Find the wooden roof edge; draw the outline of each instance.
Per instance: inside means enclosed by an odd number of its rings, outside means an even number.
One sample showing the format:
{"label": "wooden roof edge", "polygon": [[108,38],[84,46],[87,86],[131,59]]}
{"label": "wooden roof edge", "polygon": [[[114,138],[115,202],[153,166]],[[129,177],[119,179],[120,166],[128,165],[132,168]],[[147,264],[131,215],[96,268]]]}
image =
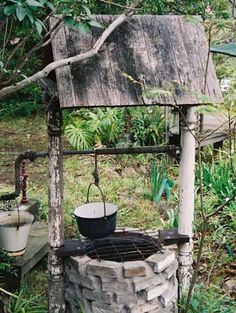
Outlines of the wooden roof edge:
{"label": "wooden roof edge", "polygon": [[[127,48],[128,56],[135,57],[135,67],[130,68],[129,61],[124,68],[124,72],[127,76],[119,74],[115,77],[114,72],[116,61],[121,52],[113,53],[113,45],[110,51],[104,50],[101,56],[101,60],[106,59],[101,68],[96,59],[88,62],[89,66],[84,68],[81,64],[65,67],[57,71],[57,81],[61,106],[65,108],[108,107],[151,106],[155,105],[162,106],[173,106],[176,102],[166,99],[162,99],[162,96],[156,97],[152,100],[142,102],[140,98],[143,98],[140,85],[131,86],[131,82],[126,78],[130,75],[137,81],[142,81],[138,74],[140,66],[148,67],[147,80],[144,79],[144,87],[149,86],[151,81],[158,87],[159,81],[162,77],[153,80],[156,76],[152,66],[142,58],[142,49],[144,49],[145,40],[141,41],[141,47],[139,52],[132,53],[137,37],[131,29],[132,36]],[[206,44],[206,40],[203,27],[195,27],[194,24],[188,26],[183,23],[180,26],[181,31],[176,38],[174,34],[179,28],[174,27],[175,22],[170,22],[172,40],[171,44],[166,43],[167,39],[162,39],[161,45],[170,50],[169,57],[158,54],[157,58],[160,62],[159,66],[161,69],[160,74],[167,73],[163,75],[163,81],[168,78],[176,81],[176,75],[179,76],[179,82],[188,88],[194,91],[185,93],[175,92],[177,106],[195,106],[221,103],[222,99],[212,62],[209,62],[210,69],[207,75],[211,78],[207,82],[207,88],[206,95],[201,95],[200,92],[203,88],[204,75],[203,64],[207,49]],[[72,55],[76,52],[80,53],[79,47],[83,44],[85,48],[89,50],[92,42],[91,38],[91,34],[85,37],[72,28],[64,27],[57,39],[53,41],[54,58],[58,59]],[[193,62],[185,50],[181,50],[181,46],[190,47],[190,51],[196,58],[197,65],[192,67]],[[190,22],[202,22],[199,17],[195,16],[190,18],[186,17],[183,21]],[[174,15],[162,15],[161,18],[165,18],[172,19],[182,17]],[[191,27],[189,36],[192,38],[189,42],[184,40],[189,32],[187,27]],[[154,17],[159,17],[156,15],[145,15],[139,16],[135,15],[132,17]],[[181,44],[176,53],[174,52],[176,44],[182,40]],[[115,15],[97,15],[97,17],[109,17],[115,18]],[[174,64],[168,65],[167,61],[173,56]],[[160,28],[157,33],[158,36],[164,24],[170,24],[162,21]],[[155,46],[151,52],[151,57],[155,59],[155,54],[153,53],[157,47]],[[201,53],[198,52],[196,46],[203,47]],[[124,30],[129,30],[129,23],[126,23]],[[148,31],[147,39],[151,39],[155,35],[150,35]],[[110,62],[114,63],[112,69],[107,66]],[[107,86],[107,77],[113,77]],[[118,35],[118,43],[120,43],[122,36]],[[99,74],[93,72],[98,66]],[[67,44],[68,38],[70,41],[69,50]],[[114,92],[115,85],[118,89],[118,92]],[[187,70],[183,72],[184,65],[186,65]],[[117,77],[122,80],[122,87]],[[130,69],[134,69],[134,76],[132,76],[133,72]],[[151,23],[156,23],[154,18]],[[145,26],[145,21],[140,24]],[[159,59],[164,57],[164,62]],[[147,26],[143,29],[147,32]],[[194,37],[197,42],[193,43]],[[120,57],[124,62],[125,58]],[[72,37],[74,42],[72,47]],[[127,40],[123,45],[127,45]],[[148,54],[145,50],[143,54]],[[108,63],[108,55],[110,59]],[[173,75],[173,67],[175,71]]]}

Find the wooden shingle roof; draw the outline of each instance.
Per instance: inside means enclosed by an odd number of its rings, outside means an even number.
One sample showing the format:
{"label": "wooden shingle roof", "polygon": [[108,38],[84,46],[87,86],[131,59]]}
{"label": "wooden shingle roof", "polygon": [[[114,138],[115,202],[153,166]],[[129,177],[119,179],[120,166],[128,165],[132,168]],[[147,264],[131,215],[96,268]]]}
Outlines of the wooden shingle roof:
{"label": "wooden shingle roof", "polygon": [[[221,102],[221,94],[211,58],[209,58],[208,45],[203,26],[195,18],[189,19],[178,16],[135,16],[131,17],[110,36],[96,57],[72,65],[57,69],[56,72],[60,103],[62,108],[73,107],[93,107],[147,105],[194,105]],[[87,34],[71,27],[62,27],[52,41],[52,47],[54,60],[72,56],[90,50],[102,32],[101,28],[94,28]],[[98,21],[106,26],[116,17],[104,15],[96,17]],[[56,18],[51,18],[51,27],[56,22]]]}

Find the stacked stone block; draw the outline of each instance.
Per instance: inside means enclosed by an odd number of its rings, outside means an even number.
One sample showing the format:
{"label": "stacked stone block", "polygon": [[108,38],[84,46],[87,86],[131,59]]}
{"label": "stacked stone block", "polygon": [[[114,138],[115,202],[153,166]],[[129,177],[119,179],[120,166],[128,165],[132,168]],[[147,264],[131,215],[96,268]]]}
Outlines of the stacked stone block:
{"label": "stacked stone block", "polygon": [[84,313],[175,313],[177,300],[178,288],[176,273],[178,263],[174,252],[164,248],[163,253],[159,252],[154,254],[143,261],[119,262],[93,260],[86,256],[70,257],[66,262],[66,300],[68,304],[68,312],[75,313],[81,312],[77,309],[81,306]]}

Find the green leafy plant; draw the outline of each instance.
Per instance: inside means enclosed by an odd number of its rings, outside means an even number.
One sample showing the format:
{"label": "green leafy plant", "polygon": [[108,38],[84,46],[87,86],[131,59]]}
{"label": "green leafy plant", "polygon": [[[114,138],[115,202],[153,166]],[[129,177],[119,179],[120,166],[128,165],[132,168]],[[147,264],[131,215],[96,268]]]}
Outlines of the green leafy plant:
{"label": "green leafy plant", "polygon": [[14,269],[12,267],[13,260],[12,259],[4,250],[0,249],[0,272],[7,273],[13,273]]}
{"label": "green leafy plant", "polygon": [[14,262],[12,258],[13,257],[8,256],[8,255],[4,250],[0,249],[0,286],[5,287],[3,286],[7,286],[9,277],[17,277],[18,273],[16,267],[14,267]]}
{"label": "green leafy plant", "polygon": [[156,107],[154,108],[149,108],[148,110],[143,108],[133,109],[131,112],[131,126],[130,130],[131,140],[135,145],[139,145],[143,146],[148,145],[155,145],[163,143],[164,123],[163,109]]}
{"label": "green leafy plant", "polygon": [[9,119],[13,117],[30,116],[36,115],[37,114],[41,114],[44,112],[44,108],[42,104],[42,91],[40,87],[36,85],[32,85],[25,90],[22,90],[18,95],[17,102],[13,96],[3,100],[0,103],[0,120],[3,119]]}
{"label": "green leafy plant", "polygon": [[[215,161],[211,164],[206,163],[202,162],[202,176],[204,193],[214,201],[207,202],[205,206],[205,212],[211,213],[214,209],[216,207],[222,204],[234,195],[236,188],[236,178],[231,168],[231,160],[227,159],[228,160],[221,159],[219,163]],[[227,232],[227,237],[231,236],[230,234],[236,230],[236,221],[235,202],[233,201],[225,206],[223,210],[216,216],[211,220],[210,226],[216,228],[220,225],[228,225]],[[197,169],[197,179],[199,174]]]}
{"label": "green leafy plant", "polygon": [[151,191],[146,195],[151,199],[153,203],[157,203],[161,198],[163,196],[167,197],[168,199],[170,196],[170,189],[173,185],[173,182],[167,178],[167,172],[165,168],[162,163],[158,164],[156,163],[158,162],[152,162],[150,170],[150,183]]}
{"label": "green leafy plant", "polygon": [[[211,164],[206,163],[202,162],[202,173],[203,185],[205,189],[206,192],[210,192],[216,195],[218,198],[219,203],[220,203],[229,197],[232,196],[234,192],[236,187],[235,188],[236,179],[233,174],[231,170],[231,168],[229,162],[225,161],[220,161],[222,162],[214,162]],[[197,169],[197,171],[197,177],[199,174]]]}
{"label": "green leafy plant", "polygon": [[12,17],[16,18],[19,22],[21,22],[27,19],[36,29],[39,34],[41,34],[45,26],[41,19],[38,18],[38,13],[39,9],[50,9],[52,12],[54,9],[54,7],[51,1],[45,0],[8,0],[3,3],[2,7],[4,15],[8,17]]}
{"label": "green leafy plant", "polygon": [[158,1],[154,0],[144,0],[144,4],[142,10],[142,12],[146,13],[150,13],[150,11],[154,14],[158,14],[171,13],[169,12],[185,15],[201,15],[203,19],[210,18],[214,18],[218,17],[225,18],[229,17],[228,3],[224,0],[213,1],[205,0],[198,1],[194,0],[190,0],[186,1],[182,0],[181,1],[167,0],[162,0]]}
{"label": "green leafy plant", "polygon": [[178,227],[178,210],[176,209],[169,209],[171,210],[166,210],[167,220],[164,222],[163,220],[163,228],[170,229],[177,229]]}
{"label": "green leafy plant", "polygon": [[[194,292],[190,305],[188,313],[235,313],[235,308],[234,301],[228,295],[223,293],[221,288],[217,287],[213,285],[209,288],[205,288],[202,284],[199,284],[195,286]],[[182,312],[180,308],[180,313]]]}
{"label": "green leafy plant", "polygon": [[123,128],[123,119],[122,121],[123,115],[122,110],[118,109],[112,109],[109,108],[105,109],[98,109],[95,113],[90,111],[88,114],[89,114],[90,122],[91,127],[97,139],[98,142],[99,140],[102,144],[109,145],[115,145],[118,141],[119,137],[122,132]]}
{"label": "green leafy plant", "polygon": [[69,141],[72,146],[77,149],[83,149],[90,148],[96,144],[102,144],[108,146],[115,145],[118,141],[119,137],[122,132],[123,127],[122,116],[122,111],[118,109],[111,109],[98,109],[94,111],[90,111],[86,110],[77,112],[70,115],[67,119],[67,125],[65,125],[65,134]]}
{"label": "green leafy plant", "polygon": [[23,293],[23,289],[20,291],[18,295],[16,294],[11,293],[7,291],[2,288],[0,288],[0,292],[2,292],[10,296],[10,300],[6,306],[6,312],[11,313],[43,313],[47,312],[47,308],[45,304],[43,303],[41,298],[39,295],[33,296],[31,296],[27,299],[24,298]]}
{"label": "green leafy plant", "polygon": [[153,162],[151,166],[150,176],[151,190],[151,198],[154,203],[157,202],[160,188],[163,180],[166,176],[166,170],[158,165],[158,164]]}
{"label": "green leafy plant", "polygon": [[70,124],[65,127],[65,134],[69,141],[72,146],[73,147],[79,150],[87,149],[92,147],[93,141],[93,135],[88,123],[80,118],[77,118],[73,120],[71,124]]}

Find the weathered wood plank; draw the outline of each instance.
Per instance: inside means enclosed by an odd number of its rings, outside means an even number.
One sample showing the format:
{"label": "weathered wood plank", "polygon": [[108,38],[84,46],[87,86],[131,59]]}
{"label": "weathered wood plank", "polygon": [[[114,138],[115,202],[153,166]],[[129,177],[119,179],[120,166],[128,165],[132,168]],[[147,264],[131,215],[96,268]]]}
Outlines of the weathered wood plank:
{"label": "weathered wood plank", "polygon": [[[201,99],[200,101],[201,96],[204,92],[204,72],[200,57],[199,58],[198,50],[202,47],[197,47],[196,45],[195,34],[194,30],[196,26],[192,21],[192,23],[187,20],[183,18],[178,18],[180,28],[183,40],[183,43],[185,47],[185,49],[188,55],[188,65],[191,69],[191,71],[189,71],[192,75],[193,79],[192,80],[192,84],[190,84],[191,91],[192,95],[194,92],[194,95],[197,100],[197,102],[201,103]],[[193,39],[193,43],[189,41],[189,37]],[[194,21],[197,17],[193,17]],[[196,89],[193,88],[193,83]]]}
{"label": "weathered wood plank", "polygon": [[[207,39],[204,35],[206,34],[202,26],[200,31],[199,32],[197,28],[194,29],[195,33],[196,47],[202,47],[200,48],[202,49],[199,48],[198,51],[201,61],[203,67],[204,75],[204,81],[206,81],[207,89],[205,92],[212,100],[213,104],[217,100],[217,96],[220,92],[220,89],[219,84],[214,84],[217,80],[216,74],[214,70],[214,66],[210,55],[210,48],[208,45]],[[209,56],[209,61],[208,58],[208,54]]]}
{"label": "weathered wood plank", "polygon": [[[211,58],[210,57],[207,81],[206,98],[201,96],[204,92],[204,78],[206,62],[208,55],[208,45],[202,25],[196,19],[192,21],[178,16],[133,16],[128,21],[115,30],[104,45],[102,50],[97,57],[72,66],[57,70],[57,78],[59,86],[60,104],[62,108],[71,107],[125,106],[140,105],[195,105],[212,102],[221,102],[221,95]],[[89,33],[82,33],[78,30],[71,28],[62,28],[52,41],[53,51],[55,60],[87,51],[92,48],[93,44],[102,33],[102,29],[95,28]],[[150,88],[169,89],[173,90],[171,96],[156,94],[151,98],[144,95],[145,91]],[[116,17],[104,15],[95,18],[106,26]]]}
{"label": "weathered wood plank", "polygon": [[[170,24],[167,28],[165,22],[162,18],[158,23],[158,25],[154,22],[151,28],[157,29],[157,37],[159,42],[158,46],[161,51],[162,55],[163,68],[165,73],[164,83],[163,87],[171,92],[173,100],[170,102],[177,105],[182,103],[182,99],[184,99],[184,87],[181,82],[179,74],[179,70],[176,63],[177,61],[173,49],[176,49],[175,45],[178,44],[176,41],[173,43],[171,42],[170,33],[175,32],[175,29],[171,29],[172,25]],[[188,101],[183,103],[188,103]],[[157,46],[154,47],[157,49]],[[155,58],[155,54],[153,57]],[[161,76],[159,79],[161,80]]]}
{"label": "weathered wood plank", "polygon": [[[141,100],[139,96],[142,92],[140,85],[134,81],[138,81],[137,71],[134,65],[134,59],[132,47],[132,42],[129,38],[130,33],[129,35],[126,31],[127,24],[123,24],[117,33],[114,33],[111,39],[114,43],[114,47],[111,55],[113,59],[110,61],[114,64],[113,66],[115,70],[115,75],[117,83],[117,87],[120,93],[120,99],[123,98],[123,102],[129,105],[140,103]],[[135,23],[135,21],[130,21],[131,25]]]}
{"label": "weathered wood plank", "polygon": [[[113,64],[111,61],[111,54],[113,49],[113,45],[108,38],[104,45],[105,49],[102,49],[103,63],[99,62],[99,69],[100,69],[98,73],[99,75],[99,80],[96,80],[96,87],[98,91],[101,85],[102,85],[102,91],[104,95],[104,97],[109,99],[109,102],[112,102],[112,99],[117,99],[118,103],[120,101],[119,98],[119,93],[118,89],[116,85],[115,73],[116,69],[113,68]],[[97,33],[96,35],[96,31],[94,28],[92,37],[93,39],[93,44],[95,44],[95,40],[97,39],[98,35]],[[106,20],[104,21],[102,17],[101,19],[102,23],[107,21]],[[103,81],[107,83],[106,84],[102,84],[102,80]]]}
{"label": "weathered wood plank", "polygon": [[[72,78],[70,66],[66,66],[56,70],[56,76],[59,93],[58,92],[59,96],[60,104],[63,106],[72,106],[72,107],[76,105],[73,85],[72,84]],[[66,28],[64,27],[63,26],[54,38],[54,44],[52,44],[52,47],[53,57],[55,61],[61,59],[66,58],[69,56],[69,52],[67,48]],[[53,27],[57,22],[57,18],[52,17],[51,19],[50,17],[50,28],[54,28]]]}
{"label": "weathered wood plank", "polygon": [[48,190],[49,220],[49,241],[50,247],[48,259],[49,285],[48,300],[49,308],[49,312],[58,313],[65,313],[64,274],[64,268],[63,259],[56,255],[56,250],[64,245],[64,221],[63,198],[63,158],[62,135],[62,114],[59,103],[55,100],[50,102],[47,113],[48,143],[48,176],[49,186]]}
{"label": "weathered wood plank", "polygon": [[174,57],[175,65],[178,73],[180,85],[180,89],[183,94],[181,99],[182,103],[191,103],[193,98],[197,102],[196,96],[193,91],[191,95],[191,89],[197,90],[196,80],[194,79],[192,71],[187,72],[184,69],[188,68],[190,62],[189,57],[193,59],[193,56],[189,56],[189,52],[186,48],[182,34],[179,22],[179,16],[174,16],[170,21],[171,26],[168,32],[171,45],[171,49],[173,53]]}
{"label": "weathered wood plank", "polygon": [[[164,82],[164,74],[163,70],[162,57],[158,58],[162,52],[160,50],[156,52],[153,46],[153,42],[150,39],[147,29],[152,28],[152,22],[150,18],[145,18],[147,19],[140,20],[140,30],[138,33],[139,40],[143,41],[143,48],[140,52],[136,57],[139,61],[141,72],[141,80],[144,84],[144,88],[146,92],[151,89],[154,88],[162,89]],[[145,100],[147,104],[149,104],[165,102],[166,101],[165,97],[160,95],[161,94],[156,94],[154,98],[146,97]],[[150,65],[151,71],[145,67],[145,63]]]}

